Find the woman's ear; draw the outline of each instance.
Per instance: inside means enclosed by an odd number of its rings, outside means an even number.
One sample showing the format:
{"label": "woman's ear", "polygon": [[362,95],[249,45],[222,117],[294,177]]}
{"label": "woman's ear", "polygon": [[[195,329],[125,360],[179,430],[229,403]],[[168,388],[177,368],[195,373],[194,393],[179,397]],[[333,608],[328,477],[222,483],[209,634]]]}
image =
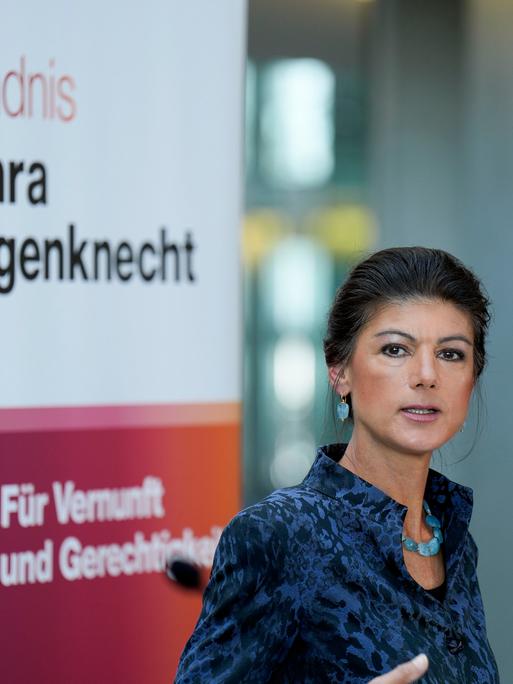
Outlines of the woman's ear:
{"label": "woman's ear", "polygon": [[347,371],[339,365],[340,366],[332,366],[328,368],[328,375],[329,381],[333,388],[335,392],[341,396],[345,396],[350,393],[350,385],[349,380],[347,376]]}

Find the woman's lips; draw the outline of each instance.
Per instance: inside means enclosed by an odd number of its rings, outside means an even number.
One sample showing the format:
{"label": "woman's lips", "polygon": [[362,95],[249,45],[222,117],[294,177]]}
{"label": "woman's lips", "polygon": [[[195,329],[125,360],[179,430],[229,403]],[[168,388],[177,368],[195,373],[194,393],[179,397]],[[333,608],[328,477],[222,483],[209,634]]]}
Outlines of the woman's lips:
{"label": "woman's lips", "polygon": [[401,413],[407,418],[416,422],[426,423],[430,423],[436,421],[441,412],[437,409],[423,409],[419,407],[405,407],[407,408],[401,409]]}

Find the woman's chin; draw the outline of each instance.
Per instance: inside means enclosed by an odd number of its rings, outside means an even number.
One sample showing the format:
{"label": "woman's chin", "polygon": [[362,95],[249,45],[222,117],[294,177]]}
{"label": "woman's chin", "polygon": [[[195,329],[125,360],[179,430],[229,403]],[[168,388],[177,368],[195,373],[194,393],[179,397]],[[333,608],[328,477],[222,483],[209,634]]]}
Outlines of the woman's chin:
{"label": "woman's chin", "polygon": [[438,430],[428,433],[427,431],[423,434],[409,432],[398,435],[394,435],[394,441],[400,452],[423,455],[423,454],[430,453],[444,445],[452,437],[454,433],[445,431],[441,432]]}
{"label": "woman's chin", "polygon": [[432,453],[444,445],[447,440],[410,440],[402,443],[402,452],[414,454],[423,455],[427,453]]}

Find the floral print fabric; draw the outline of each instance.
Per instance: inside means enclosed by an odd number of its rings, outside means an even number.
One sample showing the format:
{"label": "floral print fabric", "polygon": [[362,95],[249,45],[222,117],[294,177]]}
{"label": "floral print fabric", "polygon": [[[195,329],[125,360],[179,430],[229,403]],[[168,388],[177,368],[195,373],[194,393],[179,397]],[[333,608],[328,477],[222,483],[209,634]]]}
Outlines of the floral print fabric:
{"label": "floral print fabric", "polygon": [[256,683],[303,684],[329,682],[363,684],[423,651],[430,660],[429,670],[420,681],[426,684],[498,684],[499,678],[496,663],[487,638],[484,613],[476,572],[478,550],[468,529],[473,503],[472,490],[456,483],[430,468],[424,495],[434,515],[441,519],[445,542],[442,546],[446,568],[446,596],[441,602],[413,580],[404,564],[401,537],[406,508],[375,487],[338,464],[346,446],[332,445],[320,448],[311,469],[301,484],[279,490],[237,514],[224,529],[216,553],[199,620],[182,654],[174,684]]}

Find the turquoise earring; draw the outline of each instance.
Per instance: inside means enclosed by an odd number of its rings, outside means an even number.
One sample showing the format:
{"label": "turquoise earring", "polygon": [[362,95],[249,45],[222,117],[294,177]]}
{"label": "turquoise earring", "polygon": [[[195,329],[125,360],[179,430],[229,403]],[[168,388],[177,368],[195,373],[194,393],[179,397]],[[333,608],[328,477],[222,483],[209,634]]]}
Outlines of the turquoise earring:
{"label": "turquoise earring", "polygon": [[345,396],[341,396],[341,401],[337,405],[337,416],[342,423],[348,418],[349,414],[349,405],[347,404]]}

